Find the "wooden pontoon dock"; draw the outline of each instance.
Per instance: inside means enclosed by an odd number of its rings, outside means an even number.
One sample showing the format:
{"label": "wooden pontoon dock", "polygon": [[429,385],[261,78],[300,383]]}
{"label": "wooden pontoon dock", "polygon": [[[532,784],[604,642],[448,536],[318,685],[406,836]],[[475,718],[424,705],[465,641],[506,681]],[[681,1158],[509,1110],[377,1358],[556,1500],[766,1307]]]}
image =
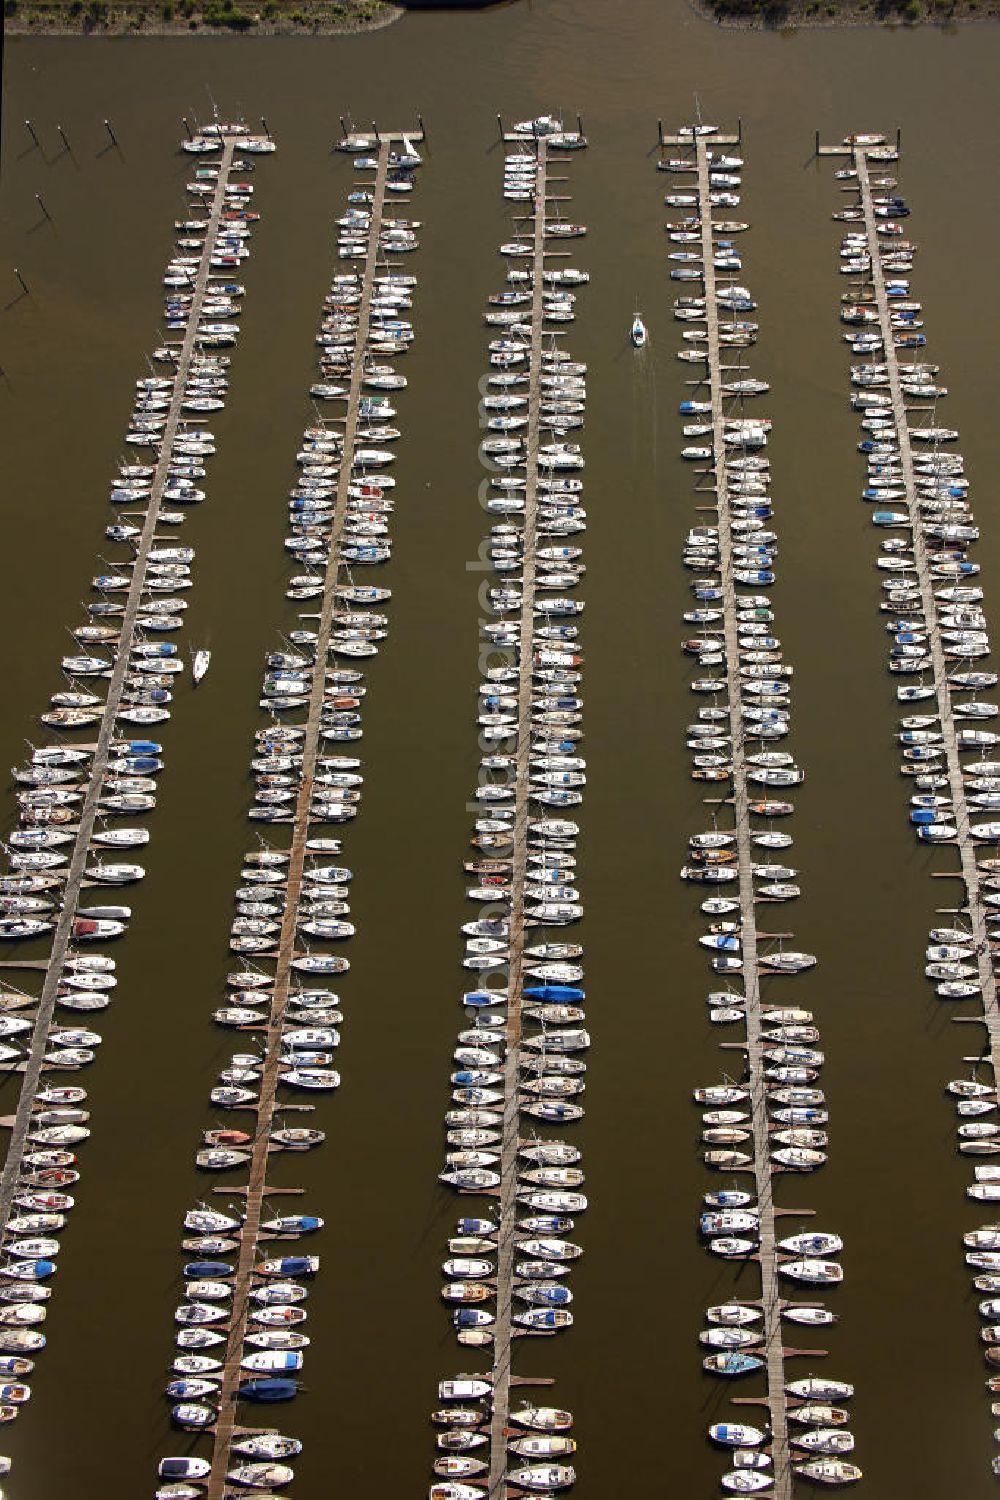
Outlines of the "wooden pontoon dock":
{"label": "wooden pontoon dock", "polygon": [[302,769],[293,816],[285,903],[276,956],[276,965],[257,1108],[257,1119],[247,1184],[242,1190],[244,1217],[219,1397],[219,1416],[212,1433],[211,1471],[207,1481],[206,1500],[221,1500],[228,1490],[226,1477],[236,1428],[241,1370],[263,1209],[266,1198],[270,1137],[277,1106],[282,1038],[297,948],[298,908],[311,825],[316,816],[312,809],[315,769],[320,747],[328,659],[341,570],[340,553],[351,483],[355,478],[352,463],[362,392],[371,303],[379,255],[380,228],[384,209],[389,155],[394,143],[422,135],[420,131],[379,133],[376,170],[349,387],[343,424],[343,444],[322,598],[318,613],[317,638],[302,749]]}
{"label": "wooden pontoon dock", "polygon": [[172,461],[172,448],[181,423],[187,380],[199,340],[199,318],[209,285],[213,248],[220,224],[235,147],[233,136],[225,137],[203,245],[184,334],[177,351],[174,382],[141,533],[135,545],[134,564],[104,709],[62,892],[62,904],[57,920],[24,1071],[14,1125],[0,1183],[0,1237],[5,1237],[27,1145],[27,1133],[42,1072],[57,999],[71,942],[73,925],[81,892],[87,885],[85,871],[113,741],[123,733],[116,720],[123,698],[126,676],[132,666],[132,648],[138,638],[137,621],[146,580],[146,568],[154,541]]}

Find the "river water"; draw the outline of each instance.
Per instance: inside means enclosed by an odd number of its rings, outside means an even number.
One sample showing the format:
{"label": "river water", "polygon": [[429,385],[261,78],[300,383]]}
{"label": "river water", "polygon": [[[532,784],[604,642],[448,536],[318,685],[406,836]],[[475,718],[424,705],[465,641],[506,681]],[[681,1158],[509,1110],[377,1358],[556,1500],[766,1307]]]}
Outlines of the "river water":
{"label": "river water", "polygon": [[[495,247],[506,237],[494,116],[581,111],[592,148],[572,165],[574,212],[591,226],[577,259],[593,272],[570,343],[592,372],[587,430],[587,794],[582,865],[592,1037],[583,1141],[590,1198],[571,1334],[518,1353],[519,1371],[558,1375],[557,1399],[577,1412],[579,1496],[709,1493],[721,1468],[703,1436],[721,1397],[699,1370],[700,1310],[731,1282],[696,1245],[695,1218],[704,1180],[689,1089],[719,1075],[693,896],[676,879],[687,835],[706,823],[681,744],[691,705],[677,643],[687,595],[678,549],[692,512],[675,411],[684,388],[664,260],[662,178],[652,169],[657,117],[672,125],[693,115],[745,129],[745,274],[761,305],[755,372],[771,379],[772,455],[781,549],[777,626],[795,668],[795,750],[809,777],[797,797],[795,858],[805,895],[780,914],[821,965],[793,988],[822,1024],[832,1122],[830,1164],[816,1181],[781,1184],[780,1202],[810,1207],[847,1242],[830,1371],[857,1383],[854,1426],[867,1492],[884,1500],[992,1493],[990,1419],[960,1233],[986,1217],[966,1207],[944,1085],[979,1032],[951,1026],[921,975],[926,928],[956,887],[927,877],[948,858],[917,849],[906,828],[875,571],[838,326],[832,163],[812,160],[814,130],[903,129],[902,182],[922,252],[914,272],[978,494],[985,577],[998,577],[1000,530],[984,493],[997,448],[991,371],[999,317],[980,285],[1000,223],[993,182],[999,30],[828,30],[785,35],[718,30],[678,3],[543,0],[481,12],[420,13],[367,37],[14,41],[7,50],[0,248],[4,684],[0,764],[14,764],[49,691],[95,563],[132,383],[157,337],[160,275],[189,164],[175,153],[182,115],[264,115],[281,148],[255,175],[261,220],[248,269],[244,326],[206,503],[184,531],[198,551],[188,639],[213,648],[212,672],[197,696],[179,690],[158,812],[100,1060],[87,1078],[94,1124],[30,1409],[0,1443],[16,1460],[8,1492],[20,1500],[148,1495],[157,1455],[178,1450],[160,1393],[170,1355],[181,1212],[206,1191],[190,1164],[210,1084],[229,1047],[208,1021],[226,969],[231,892],[248,838],[246,765],[263,653],[293,621],[284,597],[283,513],[332,257],[331,226],[352,174],[329,149],[342,110],[396,129],[424,115],[430,138],[415,207],[425,226],[397,478],[391,638],[371,673],[365,714],[366,804],[344,843],[357,874],[340,1095],[323,1106],[327,1150],[274,1171],[326,1217],[303,1396],[283,1425],[306,1439],[295,1494],[423,1493],[433,1449],[427,1421],[437,1379],[463,1367],[438,1300],[439,1264],[456,1201],[436,1184],[456,1010],[466,799],[474,783],[477,550],[477,382],[483,366],[482,304],[501,276]],[[636,304],[652,329],[651,347],[637,360],[625,337]]]}

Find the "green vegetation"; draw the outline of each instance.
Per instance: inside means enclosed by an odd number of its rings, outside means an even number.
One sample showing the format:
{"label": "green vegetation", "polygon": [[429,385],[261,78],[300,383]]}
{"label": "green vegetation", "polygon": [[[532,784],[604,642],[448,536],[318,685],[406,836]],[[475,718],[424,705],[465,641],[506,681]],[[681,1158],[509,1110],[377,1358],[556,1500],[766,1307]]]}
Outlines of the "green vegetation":
{"label": "green vegetation", "polygon": [[[712,10],[718,19],[734,19],[751,20],[774,26],[783,25],[792,15],[797,7],[788,0],[710,0]],[[808,5],[802,9],[811,9]]]}
{"label": "green vegetation", "polygon": [[775,28],[792,28],[796,25],[903,23],[913,25],[926,21],[942,25],[978,15],[1000,17],[1000,0],[692,0],[698,9],[720,23]]}
{"label": "green vegetation", "polygon": [[205,29],[248,34],[266,34],[295,31],[328,32],[361,29],[391,21],[397,13],[390,0],[3,0],[8,30],[58,33],[77,32],[96,34],[187,32]]}
{"label": "green vegetation", "polygon": [[258,17],[256,13],[251,13],[234,6],[233,0],[204,0],[201,12],[201,19],[206,26],[217,28],[228,28],[235,31],[244,31],[258,24]]}

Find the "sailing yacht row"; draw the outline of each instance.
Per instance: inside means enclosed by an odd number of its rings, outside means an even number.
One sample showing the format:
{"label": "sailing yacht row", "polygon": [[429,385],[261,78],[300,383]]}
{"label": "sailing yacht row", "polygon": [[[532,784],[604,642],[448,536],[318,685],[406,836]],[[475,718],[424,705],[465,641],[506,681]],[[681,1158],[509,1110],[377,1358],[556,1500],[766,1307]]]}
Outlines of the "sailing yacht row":
{"label": "sailing yacht row", "polygon": [[[1000,824],[1000,731],[992,723],[998,716],[980,566],[970,555],[978,537],[957,429],[942,424],[938,404],[949,395],[939,365],[927,359],[925,321],[910,278],[917,246],[904,236],[909,207],[897,188],[898,150],[866,136],[850,147],[851,164],[835,173],[849,198],[834,220],[845,225],[840,246],[840,272],[850,279],[839,310],[845,340],[851,351],[851,406],[859,415],[866,476],[862,498],[882,536],[878,550],[890,672],[896,684],[901,775],[907,778],[910,823],[920,843],[958,852],[961,897],[929,933],[924,973],[959,1019],[981,1019],[987,1034],[969,1074],[946,1085],[958,1114],[957,1149],[977,1161],[967,1195],[976,1205],[1000,1200],[1000,1169],[988,1163],[1000,1150],[996,1074],[1000,1034],[996,973]],[[964,1236],[966,1263],[974,1273],[990,1395],[1000,1395],[998,1345],[1000,1270],[994,1224],[971,1227]],[[994,1472],[1000,1477],[1000,1457],[993,1457]]]}
{"label": "sailing yacht row", "polygon": [[[320,381],[310,393],[334,413],[305,427],[296,457],[284,549],[297,569],[285,590],[290,601],[318,600],[313,611],[301,613],[266,658],[259,706],[268,719],[254,734],[250,768],[255,788],[249,820],[274,826],[243,859],[228,942],[233,969],[212,1012],[214,1022],[249,1038],[222,1069],[210,1096],[214,1123],[203,1131],[194,1166],[224,1183],[231,1181],[240,1206],[222,1211],[198,1203],[185,1214],[182,1243],[184,1291],[175,1313],[177,1349],[165,1388],[173,1423],[207,1448],[161,1459],[156,1500],[182,1500],[182,1496],[265,1490],[292,1482],[299,1439],[238,1426],[227,1420],[235,1405],[284,1402],[295,1398],[310,1341],[305,1332],[309,1288],[321,1261],[309,1248],[324,1219],[313,1212],[277,1213],[267,1205],[269,1160],[278,1151],[306,1152],[324,1143],[325,1131],[310,1122],[288,1125],[287,1116],[313,1113],[317,1096],[337,1090],[342,1000],[331,984],[351,968],[342,944],[354,935],[350,899],[353,870],[344,863],[337,827],[358,815],[364,778],[358,748],[367,683],[357,659],[375,655],[387,632],[389,588],[354,581],[355,569],[388,561],[396,480],[385,471],[395,458],[394,397],[375,392],[406,387],[387,357],[407,353],[414,335],[408,319],[417,278],[394,269],[403,221],[382,214],[389,181],[413,186],[420,158],[406,137],[403,163],[384,137],[348,194],[348,212],[335,223],[338,259],[353,263],[332,277],[317,338]],[[417,245],[408,219],[406,251]]]}
{"label": "sailing yacht row", "polygon": [[558,122],[546,117],[514,127],[503,169],[503,198],[525,205],[514,219],[514,238],[500,246],[507,265],[506,287],[490,297],[484,320],[490,336],[481,412],[481,458],[490,476],[480,495],[491,522],[481,554],[493,565],[493,582],[486,585],[477,722],[481,749],[470,856],[463,864],[474,915],[463,923],[462,1024],[452,1056],[442,1183],[481,1200],[458,1220],[443,1263],[442,1296],[461,1346],[488,1351],[490,1370],[441,1382],[431,1500],[477,1500],[510,1485],[531,1493],[563,1492],[574,1484],[572,1414],[546,1405],[510,1409],[512,1339],[554,1336],[572,1326],[575,1314],[569,1274],[584,1250],[576,1239],[578,1217],[588,1208],[581,1154],[565,1129],[583,1117],[587,1047],[582,941],[561,931],[583,918],[577,845],[584,786],[581,614],[584,456],[576,437],[586,420],[586,368],[559,341],[576,314],[576,289],[586,284],[588,274],[545,259],[562,238],[582,236],[585,227],[564,223],[546,186],[550,151],[576,148]]}
{"label": "sailing yacht row", "polygon": [[[136,884],[146,872],[133,856],[150,841],[141,819],[156,807],[157,779],[165,765],[161,743],[146,736],[165,722],[185,664],[177,643],[164,637],[182,627],[195,551],[173,540],[191,504],[203,499],[204,461],[215,441],[200,425],[203,414],[223,408],[228,361],[214,351],[237,341],[241,288],[232,283],[229,258],[249,255],[251,183],[236,179],[254,166],[236,153],[248,148],[242,126],[216,145],[222,160],[196,171],[187,188],[191,201],[165,274],[165,320],[172,337],[152,355],[165,370],[138,378],[125,440],[131,453],[119,465],[109,497],[114,510],[104,533],[114,554],[94,580],[86,621],[71,630],[75,646],[60,662],[66,685],[53,694],[40,722],[58,737],[30,748],[29,760],[14,770],[18,824],[4,843],[8,868],[0,877],[0,937],[16,944],[49,940],[40,995],[5,983],[0,996],[0,1069],[24,1074],[1,1190],[3,1244],[0,1259],[0,1356],[6,1376],[26,1376],[47,1338],[42,1330],[61,1241],[80,1175],[77,1149],[90,1135],[87,1089],[67,1079],[94,1061],[103,1039],[90,1022],[115,997],[116,960],[95,949],[124,936],[133,910],[118,894],[96,889]],[[13,1420],[32,1394],[23,1383],[0,1392],[0,1420]],[[34,965],[36,949],[16,947],[13,962]]]}
{"label": "sailing yacht row", "polygon": [[[784,662],[769,590],[776,582],[777,541],[767,448],[773,423],[745,407],[769,386],[748,374],[744,353],[758,341],[750,290],[733,282],[744,261],[730,236],[748,227],[717,224],[712,212],[716,186],[739,189],[744,158],[721,150],[740,141],[686,125],[667,141],[682,154],[657,163],[661,170],[694,177],[689,214],[667,223],[668,243],[694,247],[682,252],[696,290],[675,299],[674,315],[683,325],[681,359],[700,366],[680,407],[685,441],[680,457],[698,465],[695,496],[713,498],[714,524],[698,524],[687,531],[681,559],[691,578],[692,607],[684,613],[681,651],[694,664],[690,685],[700,707],[685,732],[693,780],[717,787],[710,826],[690,836],[681,879],[710,888],[699,905],[704,928],[698,939],[717,978],[707,997],[711,1024],[742,1029],[742,1073],[696,1089],[703,1163],[723,1181],[704,1193],[697,1228],[708,1253],[736,1267],[731,1292],[709,1308],[700,1340],[704,1373],[725,1380],[763,1377],[766,1430],[730,1421],[712,1423],[708,1435],[730,1465],[719,1481],[724,1492],[790,1496],[793,1474],[814,1482],[847,1485],[861,1476],[849,1458],[855,1439],[812,1400],[850,1395],[850,1386],[818,1377],[788,1381],[785,1323],[826,1328],[837,1320],[815,1292],[841,1282],[840,1235],[827,1231],[777,1234],[774,1193],[780,1174],[813,1172],[827,1163],[828,1115],[819,1077],[824,1058],[812,1010],[768,993],[771,979],[810,970],[816,957],[784,944],[791,935],[759,930],[760,913],[781,909],[800,895],[798,870],[790,865],[789,792],[805,775],[784,743],[791,732],[791,669]],[[747,1261],[759,1269],[760,1296],[743,1286]]]}

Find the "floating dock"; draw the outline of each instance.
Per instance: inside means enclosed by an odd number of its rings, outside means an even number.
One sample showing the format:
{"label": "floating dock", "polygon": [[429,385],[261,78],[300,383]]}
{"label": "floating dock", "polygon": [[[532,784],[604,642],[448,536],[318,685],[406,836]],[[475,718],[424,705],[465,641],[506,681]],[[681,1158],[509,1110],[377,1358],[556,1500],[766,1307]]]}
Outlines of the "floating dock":
{"label": "floating dock", "polygon": [[[933,691],[911,701],[917,710],[934,708],[924,732],[927,760],[903,766],[927,773],[913,788],[931,787],[947,799],[946,809],[924,809],[919,837],[957,852],[960,868],[933,873],[960,878],[965,902],[945,909],[946,916],[967,918],[968,928],[949,929],[948,938],[931,933],[925,973],[937,983],[938,997],[947,1004],[977,1004],[979,1014],[961,1009],[951,1020],[983,1024],[985,1034],[979,1054],[964,1057],[974,1077],[954,1080],[947,1087],[959,1109],[959,1149],[990,1162],[996,1148],[988,1133],[996,1125],[963,1121],[976,1110],[994,1115],[1000,1056],[1000,1011],[995,968],[996,914],[985,888],[993,886],[997,837],[976,838],[968,794],[980,790],[973,779],[977,756],[1000,758],[995,706],[981,702],[982,691],[996,691],[988,682],[955,681],[968,665],[988,670],[989,645],[978,569],[965,573],[967,547],[978,538],[960,454],[949,463],[947,443],[958,437],[954,429],[936,429],[937,388],[937,365],[922,367],[919,377],[900,356],[900,346],[915,350],[909,365],[923,366],[926,337],[908,323],[920,313],[909,279],[915,248],[901,238],[908,211],[901,197],[874,197],[873,188],[899,193],[895,176],[873,183],[871,171],[899,159],[899,135],[894,148],[869,135],[853,145],[848,156],[856,177],[856,203],[834,215],[846,225],[863,223],[863,236],[840,252],[855,261],[863,248],[869,264],[857,270],[852,312],[865,317],[858,330],[877,327],[881,348],[859,347],[862,366],[852,370],[853,405],[868,384],[861,374],[870,360],[872,381],[884,398],[869,404],[864,417],[892,416],[884,435],[895,439],[891,467],[883,458],[873,459],[878,484],[892,489],[880,524],[905,529],[912,570],[901,576],[916,581],[917,593],[901,588],[891,608],[918,618],[923,655],[916,662],[903,660],[905,684],[918,672],[920,686]],[[976,1169],[977,1183],[966,1190],[989,1221],[964,1239],[966,1265],[989,1274],[973,1276],[973,1287],[981,1295],[996,1290],[992,1249],[993,1190],[986,1167]],[[956,603],[941,592],[956,584],[974,586],[963,601],[966,618],[944,619]],[[931,424],[916,453],[909,418],[914,411],[932,412]],[[956,533],[950,544],[939,536],[946,565],[928,542],[933,530]],[[897,289],[891,297],[885,261],[895,262]],[[987,796],[978,815],[987,822],[996,818]],[[963,1109],[962,1087],[976,1090],[975,1102]],[[984,720],[990,727],[980,737],[967,734]],[[933,401],[927,406],[919,392],[929,382]],[[897,642],[910,640],[900,621],[895,627]],[[981,866],[976,855],[991,848],[994,858]],[[962,692],[978,701],[975,713],[968,712]],[[992,1321],[979,1303],[987,1340]],[[876,496],[875,477],[870,478],[864,499]],[[992,1371],[994,1351],[987,1341],[986,1363]],[[966,631],[978,638],[974,646],[960,640]],[[987,1084],[975,1077],[980,1067],[989,1071]],[[933,837],[935,825],[942,827],[943,838]],[[985,1125],[985,1138],[974,1133]]]}
{"label": "floating dock", "polygon": [[528,842],[532,678],[537,534],[538,456],[540,437],[541,372],[548,154],[544,136],[536,142],[535,205],[533,224],[531,331],[529,363],[522,599],[518,656],[515,804],[510,911],[510,932],[504,1073],[504,1093],[500,1173],[497,1270],[497,1305],[493,1347],[489,1493],[493,1500],[506,1495],[507,1429],[509,1425],[514,1271],[520,1132],[523,959],[525,942],[525,889]]}
{"label": "floating dock", "polygon": [[756,899],[752,872],[756,861],[752,846],[746,756],[747,727],[743,714],[732,523],[726,455],[726,426],[708,150],[720,138],[699,136],[696,140],[697,185],[703,265],[715,491],[718,505],[719,546],[723,599],[726,674],[732,744],[732,790],[737,856],[746,1023],[746,1051],[752,1123],[753,1166],[760,1225],[759,1258],[768,1408],[771,1428],[775,1500],[791,1500],[792,1476],[788,1435],[781,1313],[765,1067],[758,952]]}
{"label": "floating dock", "polygon": [[[585,1030],[552,1038],[559,1061],[546,1061],[545,1026],[568,1019],[555,1012],[544,1022],[537,1013],[547,1002],[583,1002],[581,944],[549,946],[552,931],[579,919],[583,909],[575,887],[577,825],[561,814],[582,802],[583,760],[575,753],[581,705],[576,638],[583,601],[564,597],[581,581],[580,548],[561,546],[584,530],[580,480],[564,474],[585,467],[578,445],[560,441],[584,426],[585,370],[554,342],[574,318],[573,299],[559,293],[587,282],[587,274],[559,265],[567,254],[560,241],[584,234],[584,228],[558,218],[567,194],[553,194],[553,152],[583,148],[583,133],[564,133],[549,119],[500,135],[521,149],[504,163],[505,195],[532,207],[513,213],[521,234],[499,248],[507,269],[507,289],[491,299],[484,321],[502,334],[489,344],[490,371],[481,460],[494,477],[480,488],[483,509],[501,519],[484,544],[496,566],[480,650],[482,753],[475,798],[467,806],[477,816],[473,847],[497,856],[470,863],[477,921],[462,925],[469,942],[464,967],[478,969],[478,983],[465,1003],[478,1014],[474,1028],[465,1020],[454,1059],[472,1072],[453,1076],[447,1145],[485,1144],[485,1154],[448,1151],[442,1180],[463,1194],[484,1197],[481,1220],[459,1228],[459,1237],[483,1236],[474,1253],[489,1255],[489,1275],[470,1293],[462,1278],[485,1275],[485,1268],[462,1263],[471,1250],[449,1247],[456,1260],[443,1295],[447,1303],[479,1303],[488,1287],[496,1306],[482,1319],[455,1314],[459,1344],[490,1350],[490,1369],[455,1380],[473,1383],[489,1445],[480,1479],[493,1500],[520,1492],[509,1457],[512,1387],[552,1384],[550,1377],[513,1374],[515,1340],[550,1336],[573,1321],[564,1310],[573,1295],[559,1277],[580,1249],[568,1245],[560,1268],[550,1275],[552,1246],[522,1252],[525,1238],[569,1234],[587,1199],[569,1189],[582,1183],[576,1147],[542,1135],[532,1174],[521,1157],[539,1123],[560,1127],[581,1117],[582,1063],[568,1055],[590,1045]],[[543,1214],[547,1223],[528,1230],[524,1215]],[[521,1253],[541,1257],[528,1269],[517,1264]],[[545,938],[537,952],[531,934]]]}
{"label": "floating dock", "polygon": [[883,343],[882,357],[887,367],[894,422],[899,442],[899,454],[923,616],[927,626],[932,680],[946,755],[947,774],[957,833],[954,843],[959,856],[981,993],[982,1017],[987,1033],[983,1062],[989,1061],[995,1080],[1000,1078],[1000,1007],[977,856],[977,843],[970,831],[970,816],[958,739],[952,692],[949,682],[927,545],[923,529],[907,413],[907,399],[902,389],[898,353],[894,340],[884,270],[881,263],[867,151],[859,146],[852,151],[871,260],[871,279]]}
{"label": "floating dock", "polygon": [[199,320],[209,283],[214,244],[220,225],[236,144],[230,135],[223,142],[215,190],[211,200],[208,226],[194,284],[184,337],[176,352],[175,377],[141,535],[136,541],[134,564],[104,710],[62,893],[62,905],[55,928],[28,1053],[11,1137],[0,1183],[0,1237],[6,1237],[13,1199],[18,1187],[34,1101],[40,1082],[57,999],[72,941],[73,924],[82,890],[86,887],[85,871],[113,741],[123,734],[116,717],[122,705],[126,677],[132,665],[132,649],[138,638],[137,626],[150,552],[153,547],[172,460],[172,447],[180,425],[188,375],[199,341]]}
{"label": "floating dock", "polygon": [[319,608],[315,654],[302,746],[303,764],[293,814],[286,890],[260,1082],[252,1155],[245,1187],[241,1191],[244,1216],[218,1403],[219,1415],[212,1433],[211,1472],[207,1479],[206,1500],[221,1500],[229,1493],[227,1475],[237,1420],[238,1388],[244,1376],[241,1370],[267,1184],[269,1149],[279,1084],[282,1040],[298,942],[299,902],[311,823],[322,820],[312,809],[317,758],[319,753],[327,671],[342,563],[340,554],[351,484],[359,479],[352,462],[359,417],[372,296],[380,248],[380,230],[384,210],[390,151],[394,143],[422,136],[419,130],[405,136],[400,133],[379,133],[377,147],[369,147],[377,159],[349,387],[343,423],[343,443],[322,597]]}

